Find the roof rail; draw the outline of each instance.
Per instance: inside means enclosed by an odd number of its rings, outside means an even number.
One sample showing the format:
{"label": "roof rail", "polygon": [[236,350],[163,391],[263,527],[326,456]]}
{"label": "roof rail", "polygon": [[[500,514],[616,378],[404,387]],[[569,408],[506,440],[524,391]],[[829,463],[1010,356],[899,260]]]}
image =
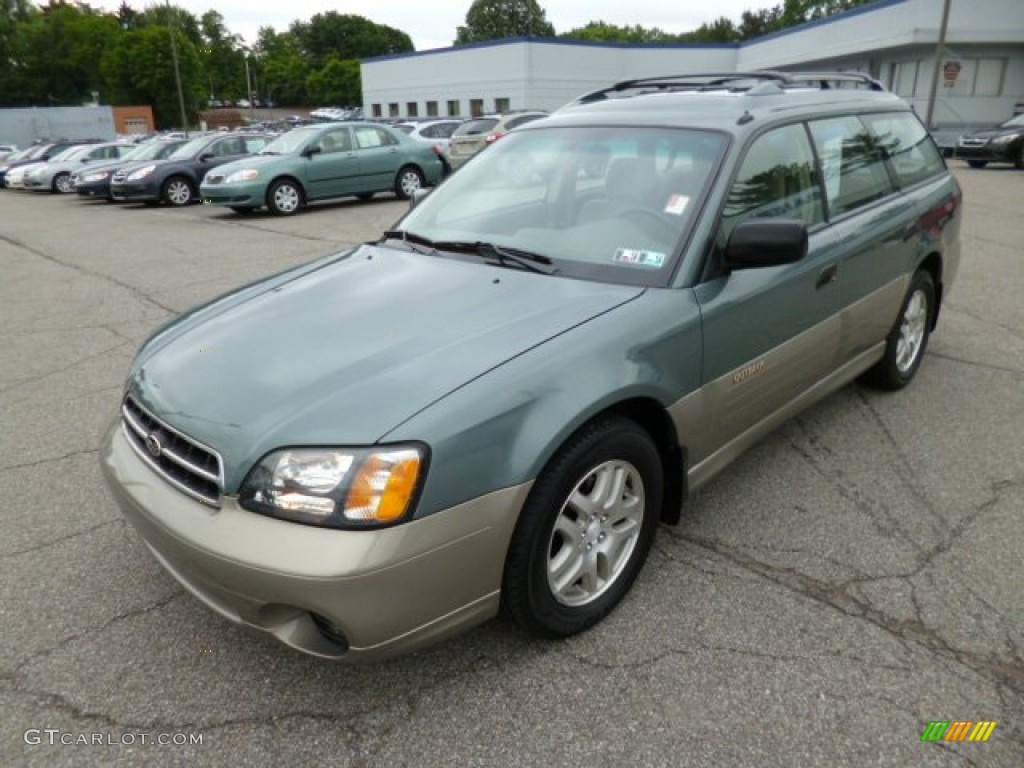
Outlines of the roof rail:
{"label": "roof rail", "polygon": [[880,82],[860,72],[786,72],[763,70],[744,72],[718,72],[672,75],[626,80],[582,95],[570,103],[583,104],[606,99],[615,94],[625,95],[632,90],[634,95],[656,92],[703,91],[720,91],[745,92],[766,84],[774,84],[780,88],[791,87],[816,87],[823,90],[832,88],[839,83],[850,83],[876,91],[886,91]]}

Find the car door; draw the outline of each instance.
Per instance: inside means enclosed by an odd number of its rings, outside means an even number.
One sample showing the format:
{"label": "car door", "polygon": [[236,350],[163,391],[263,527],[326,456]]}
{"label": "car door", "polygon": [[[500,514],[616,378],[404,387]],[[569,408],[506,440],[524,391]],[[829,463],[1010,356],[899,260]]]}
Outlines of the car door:
{"label": "car door", "polygon": [[[895,181],[886,164],[887,151],[859,117],[848,116],[811,121],[809,127],[823,170],[829,217],[834,223],[841,240],[841,255],[838,266],[840,291],[843,306],[839,355],[843,362],[851,360],[886,338],[893,325],[908,285],[917,239],[918,211],[911,197],[898,193]],[[888,121],[876,123],[883,132],[892,132]]]}
{"label": "car door", "polygon": [[389,189],[393,186],[397,173],[405,157],[398,139],[386,129],[377,126],[359,125],[352,128],[355,142],[355,150],[358,156],[360,165],[361,185],[365,191],[376,191]]}
{"label": "car door", "polygon": [[755,217],[800,219],[809,229],[809,254],[797,263],[714,274],[694,289],[703,320],[704,351],[701,402],[702,422],[689,432],[692,464],[698,464],[748,432],[826,377],[836,364],[840,323],[840,294],[836,283],[839,238],[834,228],[825,223],[821,190],[811,145],[804,124],[791,124],[760,135],[750,145],[730,189],[718,225],[717,249],[723,249],[731,232],[740,222]]}
{"label": "car door", "polygon": [[362,191],[359,185],[360,169],[360,162],[354,149],[350,129],[345,125],[324,131],[307,147],[319,150],[305,158],[304,166],[307,185],[307,193],[311,199],[319,199]]}

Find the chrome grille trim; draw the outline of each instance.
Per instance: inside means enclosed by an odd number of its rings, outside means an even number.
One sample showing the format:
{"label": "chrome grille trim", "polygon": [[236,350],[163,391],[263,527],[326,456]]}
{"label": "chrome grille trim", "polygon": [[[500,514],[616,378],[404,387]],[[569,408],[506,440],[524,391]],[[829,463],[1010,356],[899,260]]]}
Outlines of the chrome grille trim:
{"label": "chrome grille trim", "polygon": [[[144,408],[129,394],[123,401],[121,411],[123,432],[136,453],[144,462],[167,482],[184,493],[208,505],[219,508],[222,502],[223,486],[223,463],[219,454],[209,447],[189,437],[156,417]],[[161,446],[159,457],[152,456],[146,446],[146,438],[150,435],[159,435]]]}

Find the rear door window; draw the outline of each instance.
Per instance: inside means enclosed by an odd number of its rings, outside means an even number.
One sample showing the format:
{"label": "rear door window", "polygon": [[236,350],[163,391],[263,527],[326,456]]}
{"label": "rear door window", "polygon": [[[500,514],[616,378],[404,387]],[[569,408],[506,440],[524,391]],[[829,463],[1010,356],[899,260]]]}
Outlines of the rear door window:
{"label": "rear door window", "polygon": [[809,125],[820,160],[830,212],[832,216],[837,216],[864,206],[889,195],[896,190],[886,166],[884,149],[874,141],[867,128],[856,116],[812,121]]}
{"label": "rear door window", "polygon": [[944,172],[945,165],[937,148],[920,121],[914,116],[908,113],[881,115],[866,115],[861,118],[866,123],[874,141],[885,153],[898,178],[901,187],[909,186]]}

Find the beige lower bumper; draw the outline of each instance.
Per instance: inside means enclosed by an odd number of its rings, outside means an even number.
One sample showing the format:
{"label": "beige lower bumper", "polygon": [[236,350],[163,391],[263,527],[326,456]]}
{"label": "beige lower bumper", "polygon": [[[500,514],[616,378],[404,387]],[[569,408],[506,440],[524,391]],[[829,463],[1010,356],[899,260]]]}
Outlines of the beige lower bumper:
{"label": "beige lower bumper", "polygon": [[[375,531],[329,530],[277,520],[242,509],[232,497],[218,511],[184,496],[153,473],[135,454],[118,426],[109,431],[100,454],[105,478],[124,513],[165,568],[203,602],[233,622],[270,633],[288,645],[317,656],[364,662],[412,650],[485,620],[497,612],[502,571],[508,543],[530,484],[500,490],[408,524]],[[325,618],[348,644],[331,641],[317,628],[313,615]]]}

